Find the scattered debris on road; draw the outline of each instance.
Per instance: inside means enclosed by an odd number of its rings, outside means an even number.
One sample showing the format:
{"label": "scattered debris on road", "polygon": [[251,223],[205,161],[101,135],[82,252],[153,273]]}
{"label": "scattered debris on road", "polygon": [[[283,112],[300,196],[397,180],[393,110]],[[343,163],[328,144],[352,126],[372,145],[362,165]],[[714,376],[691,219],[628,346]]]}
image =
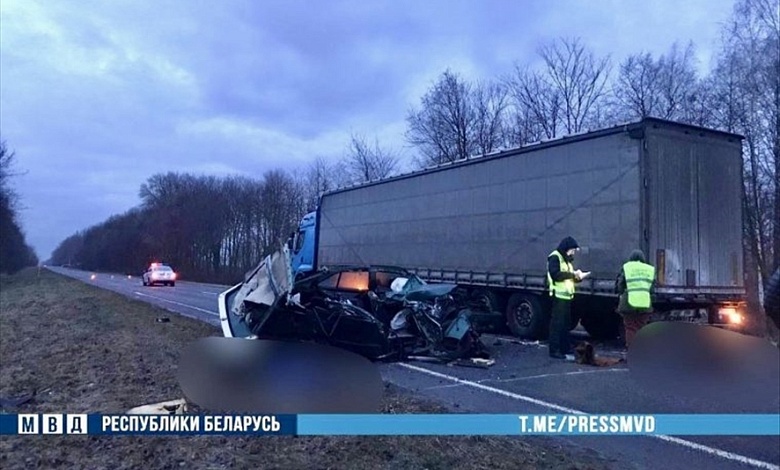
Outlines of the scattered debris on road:
{"label": "scattered debris on road", "polygon": [[15,408],[31,401],[36,397],[37,391],[34,391],[17,397],[5,398],[0,397],[0,408],[5,409]]}
{"label": "scattered debris on road", "polygon": [[584,365],[590,365],[600,367],[605,367],[615,365],[623,361],[623,358],[607,357],[597,357],[595,353],[595,348],[590,342],[584,341],[578,344],[575,348],[575,362]]}
{"label": "scattered debris on road", "polygon": [[139,406],[128,410],[126,414],[183,414],[188,412],[188,405],[186,399],[178,399],[158,403]]}
{"label": "scattered debris on road", "polygon": [[459,359],[452,362],[447,365],[456,366],[471,367],[487,369],[495,364],[495,359],[469,358],[467,359]]}

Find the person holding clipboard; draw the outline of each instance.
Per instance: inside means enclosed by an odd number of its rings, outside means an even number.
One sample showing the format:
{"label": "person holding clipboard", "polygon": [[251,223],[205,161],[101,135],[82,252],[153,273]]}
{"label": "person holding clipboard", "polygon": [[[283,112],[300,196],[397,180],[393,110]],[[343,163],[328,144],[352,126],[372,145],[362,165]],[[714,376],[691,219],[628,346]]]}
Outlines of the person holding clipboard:
{"label": "person holding clipboard", "polygon": [[549,344],[549,356],[556,359],[566,359],[566,355],[571,354],[571,348],[569,338],[569,333],[571,321],[571,306],[575,292],[575,284],[585,279],[591,273],[573,269],[574,254],[580,247],[574,238],[568,236],[561,241],[556,249],[548,255],[547,282],[552,302]]}

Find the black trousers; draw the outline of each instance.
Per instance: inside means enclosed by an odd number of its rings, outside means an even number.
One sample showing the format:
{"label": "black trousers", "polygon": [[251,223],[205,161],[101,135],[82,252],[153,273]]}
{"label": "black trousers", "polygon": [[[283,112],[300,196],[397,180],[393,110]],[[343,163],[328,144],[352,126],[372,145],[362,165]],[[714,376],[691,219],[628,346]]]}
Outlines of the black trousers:
{"label": "black trousers", "polygon": [[569,336],[571,321],[571,305],[572,301],[561,299],[554,297],[552,303],[551,318],[549,338],[549,350],[550,354],[560,353],[561,354],[571,354]]}

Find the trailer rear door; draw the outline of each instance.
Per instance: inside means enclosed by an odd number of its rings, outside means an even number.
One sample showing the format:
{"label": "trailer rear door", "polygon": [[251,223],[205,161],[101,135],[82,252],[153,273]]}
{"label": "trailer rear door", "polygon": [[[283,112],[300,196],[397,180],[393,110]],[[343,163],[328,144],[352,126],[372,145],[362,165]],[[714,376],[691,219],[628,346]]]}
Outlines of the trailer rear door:
{"label": "trailer rear door", "polygon": [[649,223],[647,228],[650,241],[650,261],[657,263],[659,283],[664,286],[697,287],[699,292],[706,292],[708,288],[725,288],[730,290],[743,287],[741,230],[742,224],[741,195],[741,142],[737,136],[671,125],[655,124],[647,127],[645,160],[646,176],[645,188]]}

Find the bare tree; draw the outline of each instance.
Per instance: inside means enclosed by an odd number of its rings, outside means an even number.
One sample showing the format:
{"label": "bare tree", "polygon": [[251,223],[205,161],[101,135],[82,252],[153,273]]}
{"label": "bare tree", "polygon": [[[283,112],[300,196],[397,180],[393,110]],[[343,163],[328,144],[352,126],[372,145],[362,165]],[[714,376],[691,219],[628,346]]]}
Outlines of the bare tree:
{"label": "bare tree", "polygon": [[604,120],[602,103],[607,93],[606,86],[610,71],[610,61],[608,57],[598,58],[583,45],[579,39],[561,39],[540,47],[539,53],[545,64],[542,70],[534,70],[516,65],[514,75],[506,80],[512,99],[512,116],[508,119],[516,125],[513,139],[515,144],[522,144],[546,138],[554,138],[563,133],[574,133],[582,131],[589,125],[599,125]]}
{"label": "bare tree", "polygon": [[694,48],[691,42],[682,51],[676,42],[667,53],[655,60],[650,53],[642,53],[629,56],[621,63],[617,79],[613,87],[613,94],[619,108],[619,114],[622,119],[633,119],[651,116],[666,119],[698,124],[706,124],[711,117],[708,108],[711,104],[707,83],[700,80],[696,71]]}
{"label": "bare tree", "polygon": [[347,172],[343,161],[335,162],[330,162],[325,157],[319,156],[306,167],[303,177],[299,184],[302,186],[304,195],[304,205],[307,210],[314,210],[317,206],[320,195],[325,192],[332,190],[347,183],[348,179]]}
{"label": "bare tree", "polygon": [[513,115],[511,119],[514,123],[518,135],[513,139],[517,145],[540,140],[544,138],[553,138],[557,136],[560,123],[560,114],[562,105],[560,95],[544,74],[515,66],[515,75],[509,79],[508,85],[513,99]]}
{"label": "bare tree", "polygon": [[502,82],[487,81],[489,82],[478,82],[473,88],[470,98],[473,111],[474,122],[471,128],[471,135],[470,140],[478,153],[487,154],[502,146],[506,140],[506,112],[508,104],[508,89]]}
{"label": "bare tree", "polygon": [[237,177],[222,178],[175,173],[153,175],[143,184],[139,192],[143,203],[139,207],[95,225],[66,239],[55,251],[54,259],[62,263],[76,264],[88,269],[103,269],[136,273],[151,261],[169,262],[188,279],[230,283],[235,282],[265,255],[275,250],[297,226],[306,209],[304,186],[282,169],[265,172],[262,180]]}
{"label": "bare tree", "polygon": [[630,119],[637,118],[642,118],[655,115],[659,105],[659,97],[657,92],[659,71],[658,65],[650,53],[641,53],[628,56],[620,65],[618,75],[613,88],[613,93],[623,115]]}
{"label": "bare tree", "polygon": [[12,175],[11,169],[15,155],[13,151],[9,150],[5,141],[0,140],[0,187],[5,188],[9,177]]}
{"label": "bare tree", "polygon": [[780,263],[780,190],[778,182],[780,175],[780,20],[777,13],[780,8],[780,0],[738,0],[731,20],[723,31],[723,47],[710,80],[715,107],[711,117],[719,127],[742,134],[744,138],[744,176],[745,192],[744,203],[746,251],[758,272],[758,278],[764,280]]}
{"label": "bare tree", "polygon": [[691,106],[696,100],[695,92],[698,79],[696,72],[694,60],[695,58],[693,44],[689,43],[684,50],[680,50],[678,44],[674,43],[670,51],[659,58],[657,65],[658,74],[657,81],[660,100],[658,117],[673,120],[683,120]]}
{"label": "bare tree", "polygon": [[439,78],[430,90],[422,97],[419,109],[411,109],[407,116],[408,129],[406,135],[408,142],[419,149],[422,155],[418,164],[424,166],[449,162],[468,157],[475,147],[470,139],[473,133],[471,129],[474,119],[474,113],[469,100],[472,86],[448,69]]}
{"label": "bare tree", "polygon": [[608,57],[598,58],[584,46],[579,39],[561,39],[540,48],[540,54],[546,65],[546,74],[549,82],[560,98],[562,119],[566,133],[575,133],[583,130],[591,112],[598,100],[604,96],[606,85],[610,71],[610,61]]}
{"label": "bare tree", "polygon": [[262,231],[265,250],[264,255],[277,250],[280,243],[284,241],[295,228],[303,215],[303,208],[299,201],[302,197],[294,180],[289,174],[280,170],[270,170],[264,174],[262,190],[261,191],[262,206],[259,213],[262,217]]}
{"label": "bare tree", "polygon": [[0,273],[13,273],[25,267],[37,264],[38,260],[32,248],[27,245],[24,233],[17,219],[18,199],[16,193],[10,186],[10,178],[18,174],[12,170],[14,159],[14,152],[10,151],[5,142],[0,140]]}
{"label": "bare tree", "polygon": [[774,191],[768,205],[773,206],[773,259],[772,268],[777,269],[780,265],[780,0],[760,0],[752,1],[742,0],[737,5],[737,14],[742,20],[748,33],[740,36],[740,39],[748,41],[759,55],[756,59],[760,60],[756,70],[754,91],[757,96],[758,108],[763,118],[762,122],[764,126],[760,145],[770,161],[763,165],[763,172],[770,180],[769,189]]}
{"label": "bare tree", "polygon": [[362,183],[389,177],[397,171],[398,165],[398,158],[392,151],[381,148],[376,138],[371,146],[362,135],[353,133],[350,138],[348,149],[344,164],[350,176],[351,182],[356,183]]}

